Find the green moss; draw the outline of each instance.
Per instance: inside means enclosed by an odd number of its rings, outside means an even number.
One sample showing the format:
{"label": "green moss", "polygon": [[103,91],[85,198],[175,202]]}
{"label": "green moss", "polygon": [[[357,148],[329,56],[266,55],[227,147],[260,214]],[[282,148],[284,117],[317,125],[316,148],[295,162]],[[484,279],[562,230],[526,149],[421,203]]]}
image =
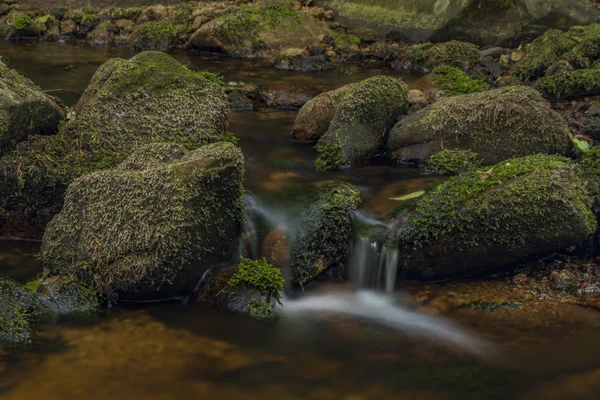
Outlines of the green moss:
{"label": "green moss", "polygon": [[526,51],[515,72],[515,76],[524,81],[528,81],[543,76],[546,69],[562,60],[568,61],[577,68],[589,68],[594,60],[598,59],[600,55],[600,24],[594,24],[583,27],[579,26],[573,27],[566,32],[551,29],[528,45]]}
{"label": "green moss", "polygon": [[243,159],[241,152],[233,144],[220,142],[187,152],[182,146],[174,144],[154,144],[141,147],[117,168],[85,175],[70,184],[63,209],[48,225],[44,235],[41,252],[44,265],[55,275],[75,276],[101,294],[111,298],[120,293],[148,294],[163,289],[177,295],[191,288],[206,266],[227,260],[240,232],[243,219],[242,189]]}
{"label": "green moss", "polygon": [[565,100],[584,96],[600,94],[600,70],[596,69],[585,69],[568,72],[559,75],[543,77],[536,82],[535,87],[547,97],[553,100]]}
{"label": "green moss", "polygon": [[37,18],[35,21],[36,24],[40,24],[45,25],[52,24],[55,20],[53,16],[49,14],[47,14]]}
{"label": "green moss", "polygon": [[600,212],[600,146],[595,146],[594,148],[584,153],[581,162],[584,171],[584,175],[589,190],[594,199],[594,210],[598,216]]}
{"label": "green moss", "polygon": [[522,303],[518,302],[511,301],[499,302],[492,302],[480,301],[466,304],[461,307],[465,308],[469,308],[479,312],[490,312],[494,311],[498,309],[510,309],[518,311],[521,311],[523,307]]}
{"label": "green moss", "polygon": [[360,42],[361,44],[361,40],[358,36],[342,33],[334,33],[334,43],[336,48],[339,52],[346,53],[358,53],[360,49],[359,48]]}
{"label": "green moss", "polygon": [[295,282],[302,286],[326,270],[332,263],[344,268],[347,261],[348,246],[353,236],[352,221],[352,214],[360,204],[360,194],[355,186],[344,183],[336,183],[325,186],[315,193],[316,199],[308,191],[298,200],[309,205],[298,212],[298,235],[293,238],[291,248],[291,263]]}
{"label": "green moss", "polygon": [[128,60],[114,59],[104,64],[98,69],[86,91],[75,107],[78,117],[62,126],[58,134],[50,136],[36,136],[18,145],[16,149],[0,159],[0,166],[4,172],[1,177],[0,193],[1,205],[9,211],[15,211],[32,221],[43,225],[44,221],[60,210],[66,188],[71,181],[81,175],[115,166],[122,161],[141,145],[156,142],[179,142],[192,148],[226,139],[229,110],[225,94],[214,75],[190,70],[186,68],[169,55],[158,52],[143,52]]}
{"label": "green moss", "polygon": [[280,270],[268,263],[265,258],[258,260],[251,260],[243,257],[239,262],[237,270],[228,282],[228,291],[235,293],[235,289],[245,286],[256,289],[265,297],[264,304],[270,307],[271,299],[282,305],[281,301],[284,282]]}
{"label": "green moss", "polygon": [[428,167],[436,171],[441,175],[453,175],[476,168],[480,165],[477,154],[469,150],[447,150],[445,149],[440,152],[430,157],[427,163]]}
{"label": "green moss", "polygon": [[96,25],[100,22],[100,18],[97,11],[92,9],[87,8],[83,8],[81,9],[82,15],[81,22],[79,22],[83,25],[87,25],[89,26]]}
{"label": "green moss", "polygon": [[407,58],[413,65],[429,69],[442,65],[447,65],[460,68],[472,67],[482,62],[478,47],[470,43],[458,41],[449,41],[447,42],[434,44],[430,43],[421,44],[412,49],[408,55]]}
{"label": "green moss", "polygon": [[138,26],[135,30],[135,34],[139,36],[142,40],[152,39],[156,39],[173,40],[177,39],[178,34],[184,29],[184,25],[175,25],[168,21],[150,21],[145,23]]}
{"label": "green moss", "polygon": [[0,277],[0,345],[12,346],[30,344],[32,337],[32,331],[36,321],[46,315],[50,314],[50,311],[39,298],[36,294],[32,293],[15,282]]}
{"label": "green moss", "polygon": [[476,92],[481,92],[489,90],[489,86],[485,81],[477,79],[473,79],[460,69],[446,65],[434,68],[433,72],[435,75],[434,81],[437,86],[451,95],[475,93]]}
{"label": "green moss", "polygon": [[15,30],[20,31],[24,31],[28,29],[34,28],[36,26],[34,22],[28,14],[23,13],[19,13],[17,14],[16,14],[12,22],[12,26]]}
{"label": "green moss", "polygon": [[251,317],[261,320],[269,320],[275,318],[277,315],[275,311],[271,305],[263,301],[259,300],[250,300],[247,305],[248,313]]}
{"label": "green moss", "polygon": [[[489,272],[533,254],[546,254],[583,241],[596,230],[596,219],[591,209],[592,202],[585,185],[580,168],[570,160],[559,156],[537,155],[507,160],[493,166],[487,170],[464,173],[429,191],[417,201],[414,213],[400,230],[396,238],[409,256],[405,262],[424,276],[433,277],[447,276],[452,273],[483,271]],[[434,259],[434,263],[422,261],[428,257]]]}
{"label": "green moss", "polygon": [[379,76],[367,79],[352,86],[344,95],[336,111],[327,131],[320,139],[317,147],[319,154],[317,165],[318,170],[337,170],[345,166],[355,166],[363,164],[375,157],[380,153],[385,142],[387,134],[399,116],[403,114],[408,108],[408,89],[402,80],[385,76]]}

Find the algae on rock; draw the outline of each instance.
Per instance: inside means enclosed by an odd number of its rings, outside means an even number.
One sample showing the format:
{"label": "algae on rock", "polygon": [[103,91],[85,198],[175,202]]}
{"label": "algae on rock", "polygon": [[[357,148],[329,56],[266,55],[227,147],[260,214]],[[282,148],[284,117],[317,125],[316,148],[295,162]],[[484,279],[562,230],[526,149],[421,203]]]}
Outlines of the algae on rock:
{"label": "algae on rock", "polygon": [[462,174],[433,189],[417,200],[414,212],[398,231],[395,240],[389,241],[388,246],[398,246],[401,252],[401,275],[406,278],[433,279],[459,276],[465,274],[488,275],[531,258],[542,257],[584,242],[597,228],[596,218],[592,210],[592,199],[586,187],[581,168],[570,160],[560,156],[539,154],[525,157],[505,160],[493,166],[488,171],[473,171]]}
{"label": "algae on rock", "polygon": [[226,139],[227,135],[229,108],[223,88],[212,73],[190,71],[169,55],[158,52],[143,52],[128,60],[116,59],[108,61],[97,70],[83,96],[75,106],[76,117],[62,126],[58,134],[50,136],[34,136],[0,159],[0,168],[5,172],[0,179],[0,204],[9,214],[8,228],[31,225],[39,230],[60,209],[65,190],[70,182],[84,174],[116,166],[140,145],[156,142],[176,142],[190,148]]}
{"label": "algae on rock", "polygon": [[391,130],[387,144],[391,158],[399,162],[410,162],[423,163],[431,156],[445,149],[452,150],[469,150],[478,154],[483,165],[493,164],[508,158],[540,153],[567,155],[571,149],[570,130],[566,121],[557,113],[551,107],[535,89],[523,86],[514,86],[478,93],[449,97],[405,117]]}
{"label": "algae on rock", "polygon": [[51,273],[76,277],[103,295],[111,297],[121,294],[134,297],[150,297],[162,295],[180,295],[191,289],[204,271],[213,264],[227,261],[237,243],[243,222],[242,188],[243,158],[239,149],[231,143],[219,142],[188,152],[181,145],[164,143],[143,146],[118,167],[85,175],[72,183],[67,192],[63,209],[48,225],[43,239],[41,253],[43,263]]}
{"label": "algae on rock", "polygon": [[320,139],[317,146],[319,157],[317,161],[317,168],[321,170],[338,170],[344,167],[354,167],[362,165],[381,154],[390,129],[396,122],[408,109],[408,89],[404,82],[400,79],[384,76],[376,76],[355,84],[345,93],[339,104],[327,131]]}
{"label": "algae on rock", "polygon": [[0,57],[0,155],[15,147],[17,143],[25,140],[31,135],[44,135],[56,133],[59,123],[65,116],[63,108],[59,105],[55,99],[47,95],[32,82],[4,64]]}

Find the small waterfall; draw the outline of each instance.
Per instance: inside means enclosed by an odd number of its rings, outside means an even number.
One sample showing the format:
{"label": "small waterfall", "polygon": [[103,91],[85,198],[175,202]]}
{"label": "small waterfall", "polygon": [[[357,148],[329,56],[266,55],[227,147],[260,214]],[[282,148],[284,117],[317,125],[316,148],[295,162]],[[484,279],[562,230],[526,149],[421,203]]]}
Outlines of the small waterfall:
{"label": "small waterfall", "polygon": [[261,244],[266,234],[280,226],[284,231],[288,231],[289,223],[289,219],[285,215],[274,210],[263,204],[251,195],[247,194],[244,198],[245,207],[244,211],[246,223],[245,226],[245,231],[242,238],[240,246],[240,255],[245,255],[252,259],[258,259],[261,255]]}
{"label": "small waterfall", "polygon": [[383,244],[383,240],[373,239],[371,235],[362,235],[361,232],[373,230],[374,229],[380,232],[379,236],[388,237],[396,227],[387,226],[381,222],[361,212],[357,212],[355,220],[355,229],[356,233],[351,247],[349,267],[349,274],[350,282],[358,288],[386,290],[389,294],[394,291],[398,271],[399,253],[397,248],[390,249],[389,247]]}

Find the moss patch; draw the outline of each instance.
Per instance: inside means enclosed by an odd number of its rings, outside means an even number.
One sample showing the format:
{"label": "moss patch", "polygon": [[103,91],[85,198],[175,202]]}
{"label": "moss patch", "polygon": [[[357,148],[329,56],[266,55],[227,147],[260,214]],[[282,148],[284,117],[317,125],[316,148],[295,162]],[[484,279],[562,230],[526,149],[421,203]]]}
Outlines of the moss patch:
{"label": "moss patch", "polygon": [[428,69],[432,69],[437,66],[443,65],[447,65],[463,69],[470,66],[474,66],[482,62],[478,47],[470,43],[458,41],[449,41],[442,43],[435,44],[429,43],[425,43],[417,46],[410,51],[407,58],[413,65]]}
{"label": "moss patch", "polygon": [[427,163],[428,168],[435,170],[441,175],[453,175],[473,169],[480,165],[477,154],[469,150],[442,150],[442,151],[430,157]]}
{"label": "moss patch", "polygon": [[35,24],[31,17],[27,14],[23,13],[18,13],[14,18],[12,25],[13,28],[18,31],[25,31],[30,29],[35,28]]}
{"label": "moss patch", "polygon": [[535,87],[537,89],[548,98],[554,100],[563,100],[592,95],[596,95],[600,94],[600,70],[596,69],[584,69],[565,73],[560,75],[543,77],[536,82]]}
{"label": "moss patch", "polygon": [[63,209],[48,225],[42,243],[42,260],[51,273],[76,277],[90,286],[102,295],[113,297],[118,293],[145,296],[151,296],[164,287],[166,292],[180,294],[189,289],[209,265],[227,260],[240,232],[243,220],[241,196],[242,192],[243,158],[239,149],[229,143],[216,143],[188,152],[180,144],[151,144],[141,148],[117,168],[90,174],[78,179],[69,186]]}
{"label": "moss patch", "polygon": [[451,95],[463,94],[467,94],[486,91],[489,90],[489,86],[485,81],[478,79],[473,79],[463,71],[457,68],[449,66],[442,66],[434,68],[433,72],[435,75],[434,81],[437,86]]}

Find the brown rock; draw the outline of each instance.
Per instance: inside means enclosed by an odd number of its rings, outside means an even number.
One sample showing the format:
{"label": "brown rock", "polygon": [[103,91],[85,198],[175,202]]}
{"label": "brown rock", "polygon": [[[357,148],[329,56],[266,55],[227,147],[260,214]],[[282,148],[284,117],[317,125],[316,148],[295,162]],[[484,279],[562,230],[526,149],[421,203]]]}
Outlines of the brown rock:
{"label": "brown rock", "polygon": [[267,234],[262,244],[261,253],[269,263],[281,269],[283,276],[286,281],[292,279],[292,276],[290,266],[290,256],[287,244],[287,237],[284,227],[281,226]]}
{"label": "brown rock", "polygon": [[306,104],[313,97],[306,88],[285,83],[277,83],[275,84],[269,85],[260,90],[260,98],[267,108],[300,108]]}

